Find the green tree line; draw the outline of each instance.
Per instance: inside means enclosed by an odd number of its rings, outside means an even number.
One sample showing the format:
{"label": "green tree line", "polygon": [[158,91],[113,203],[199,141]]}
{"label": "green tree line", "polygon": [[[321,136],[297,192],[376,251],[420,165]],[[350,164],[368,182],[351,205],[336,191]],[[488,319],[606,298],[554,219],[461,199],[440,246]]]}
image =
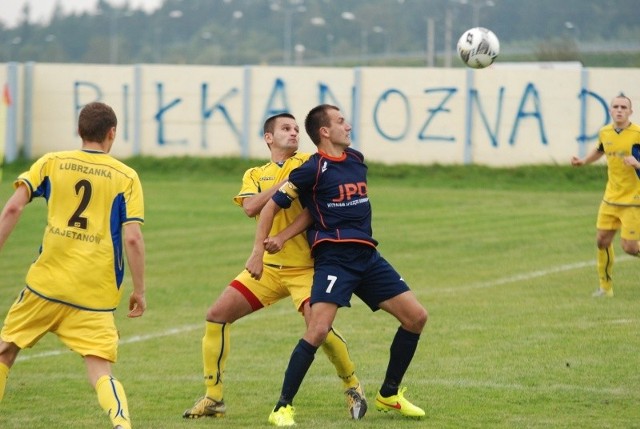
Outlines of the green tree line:
{"label": "green tree line", "polygon": [[23,8],[19,24],[11,29],[0,24],[0,62],[18,61],[124,64],[143,63],[230,65],[258,64],[424,66],[429,45],[435,51],[435,66],[442,65],[446,54],[454,51],[457,38],[466,29],[478,24],[493,30],[501,41],[501,60],[522,61],[580,61],[587,66],[638,67],[640,63],[640,26],[634,13],[637,0],[382,0],[164,0],[160,8],[150,13],[134,8],[128,3],[118,6],[99,0],[96,11],[66,15],[58,2],[50,21],[45,24],[30,22],[31,11],[28,5]]}

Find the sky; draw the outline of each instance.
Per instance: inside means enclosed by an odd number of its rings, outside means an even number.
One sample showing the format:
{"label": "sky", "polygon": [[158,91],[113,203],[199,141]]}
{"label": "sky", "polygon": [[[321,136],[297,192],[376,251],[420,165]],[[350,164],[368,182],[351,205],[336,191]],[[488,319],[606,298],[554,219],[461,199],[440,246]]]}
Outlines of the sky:
{"label": "sky", "polygon": [[[54,8],[58,2],[61,6],[64,14],[70,14],[95,10],[98,0],[0,0],[0,20],[6,25],[12,27],[16,26],[20,17],[23,6],[28,2],[31,8],[32,21],[38,23],[43,23],[48,22]],[[128,3],[135,9],[141,9],[150,12],[158,8],[161,4],[163,0],[107,0],[110,4],[119,6]]]}

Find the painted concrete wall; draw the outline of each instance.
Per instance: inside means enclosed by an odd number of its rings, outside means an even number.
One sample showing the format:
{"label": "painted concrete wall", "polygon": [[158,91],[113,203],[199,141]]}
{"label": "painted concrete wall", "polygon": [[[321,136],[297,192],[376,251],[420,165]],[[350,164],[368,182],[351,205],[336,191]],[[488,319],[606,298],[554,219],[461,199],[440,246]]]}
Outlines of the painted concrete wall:
{"label": "painted concrete wall", "polygon": [[[492,166],[512,166],[528,164],[566,164],[572,155],[583,155],[596,141],[598,129],[610,120],[607,107],[611,98],[622,92],[640,104],[640,69],[604,69],[526,67],[493,67],[485,70],[429,68],[322,68],[251,66],[243,67],[168,65],[92,65],[80,64],[8,63],[0,66],[0,82],[5,82],[5,92],[10,94],[10,103],[4,103],[4,115],[0,115],[6,141],[5,156],[8,163],[21,154],[33,159],[49,151],[74,149],[81,145],[76,133],[76,117],[84,104],[98,100],[111,104],[119,117],[118,138],[112,152],[116,157],[125,158],[133,155],[166,156],[238,156],[254,158],[269,157],[261,133],[263,120],[275,113],[288,110],[297,117],[302,129],[306,112],[319,103],[337,104],[354,127],[352,138],[355,147],[363,151],[369,160],[389,163],[438,164],[461,164],[474,163]],[[301,148],[307,152],[316,150],[303,131]]]}

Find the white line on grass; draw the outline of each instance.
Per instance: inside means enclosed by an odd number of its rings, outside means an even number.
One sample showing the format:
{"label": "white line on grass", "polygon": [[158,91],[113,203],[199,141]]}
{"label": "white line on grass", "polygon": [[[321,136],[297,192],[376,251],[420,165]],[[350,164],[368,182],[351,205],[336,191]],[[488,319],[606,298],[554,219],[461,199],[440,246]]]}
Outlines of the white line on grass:
{"label": "white line on grass", "polygon": [[[523,281],[546,276],[552,274],[574,270],[594,266],[596,264],[594,260],[556,266],[545,270],[539,270],[494,280],[490,281],[477,283],[459,287],[451,288],[438,289],[438,292],[453,293],[457,293],[461,291],[465,291],[488,288],[516,282]],[[616,259],[616,262],[620,262],[632,260],[633,258],[629,256],[622,256]]]}
{"label": "white line on grass", "polygon": [[[486,288],[542,277],[552,274],[588,267],[596,265],[594,261],[586,261],[552,267],[546,270],[540,270],[498,279],[493,281],[476,283],[463,287],[441,289],[439,292],[459,292],[463,290],[470,290]],[[119,345],[131,344],[179,334],[196,330],[203,329],[203,323],[192,325],[187,325],[147,335],[136,335],[125,339],[121,339]],[[444,385],[474,386],[478,387],[522,390],[533,388],[525,385],[492,383],[458,380],[459,381],[441,380],[430,380],[429,383]],[[582,391],[615,395],[630,393],[620,388],[600,388],[558,384],[548,386],[544,386],[545,390],[553,390]],[[25,361],[59,355],[72,352],[66,350],[54,350],[26,356],[18,356],[17,361]],[[617,261],[626,261],[634,258],[622,256]],[[253,314],[249,319],[254,319],[265,313]],[[283,313],[291,310],[282,308]],[[242,323],[242,319],[234,323]],[[624,324],[627,321],[619,321]]]}
{"label": "white line on grass", "polygon": [[[471,290],[488,288],[510,283],[542,277],[552,274],[583,268],[595,265],[595,261],[585,261],[571,264],[562,265],[544,270],[539,270],[535,271],[494,280],[495,281],[483,282],[460,287],[440,289],[438,292],[459,292],[465,290]],[[119,344],[131,344],[155,339],[191,331],[204,328],[202,323],[195,325],[186,325],[181,327],[173,328],[161,332],[144,335],[137,335],[124,339],[120,340]],[[70,353],[69,349],[60,349],[28,355],[19,355],[16,361],[25,361],[53,356],[57,356],[66,353]],[[619,262],[634,259],[632,258],[623,256],[616,259]],[[250,319],[255,319],[258,315],[254,314]],[[234,323],[239,323],[243,321],[242,319]]]}
{"label": "white line on grass", "polygon": [[425,384],[434,384],[449,387],[466,387],[501,390],[508,390],[529,391],[533,390],[540,391],[580,391],[588,393],[616,395],[621,396],[634,395],[636,391],[622,387],[614,387],[610,388],[602,387],[590,387],[562,384],[541,384],[533,386],[520,384],[508,383],[481,382],[470,380],[451,380],[431,379],[429,380],[420,380]]}

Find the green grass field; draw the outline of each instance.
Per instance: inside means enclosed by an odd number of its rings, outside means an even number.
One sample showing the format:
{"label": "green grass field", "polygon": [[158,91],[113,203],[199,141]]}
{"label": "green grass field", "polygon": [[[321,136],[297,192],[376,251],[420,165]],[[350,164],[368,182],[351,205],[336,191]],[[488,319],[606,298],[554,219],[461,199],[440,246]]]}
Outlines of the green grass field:
{"label": "green grass field", "polygon": [[[363,421],[349,421],[340,384],[325,356],[320,351],[296,399],[298,428],[640,428],[640,378],[638,374],[640,286],[637,261],[623,254],[616,239],[615,298],[604,300],[590,298],[597,285],[595,269],[595,215],[606,177],[604,167],[525,167],[514,169],[491,169],[479,167],[370,166],[370,195],[374,210],[374,234],[380,241],[380,251],[395,265],[430,312],[430,318],[413,362],[404,380],[409,398],[428,412],[422,422],[378,413],[372,407]],[[267,416],[278,397],[284,370],[291,350],[303,332],[303,322],[287,300],[241,320],[232,328],[232,349],[225,377],[228,414],[223,420],[184,421],[180,414],[203,394],[201,354],[204,315],[208,306],[243,266],[251,248],[255,224],[230,202],[240,186],[241,173],[252,163],[237,160],[133,159],[130,163],[138,169],[145,188],[148,310],[142,319],[128,320],[123,302],[116,315],[122,341],[114,373],[125,385],[135,428],[268,428]],[[46,336],[35,348],[23,351],[11,372],[5,397],[0,406],[0,428],[109,428],[109,423],[87,381],[82,360],[64,348],[55,336]],[[370,312],[356,297],[351,308],[340,310],[336,326],[348,340],[368,397],[372,400],[384,375],[390,342],[398,324],[388,314]],[[44,204],[39,200],[30,206],[0,255],[0,318],[4,316],[21,287],[29,262],[35,257],[42,233]],[[0,191],[2,205],[11,191],[10,181],[26,164],[7,165]]]}

